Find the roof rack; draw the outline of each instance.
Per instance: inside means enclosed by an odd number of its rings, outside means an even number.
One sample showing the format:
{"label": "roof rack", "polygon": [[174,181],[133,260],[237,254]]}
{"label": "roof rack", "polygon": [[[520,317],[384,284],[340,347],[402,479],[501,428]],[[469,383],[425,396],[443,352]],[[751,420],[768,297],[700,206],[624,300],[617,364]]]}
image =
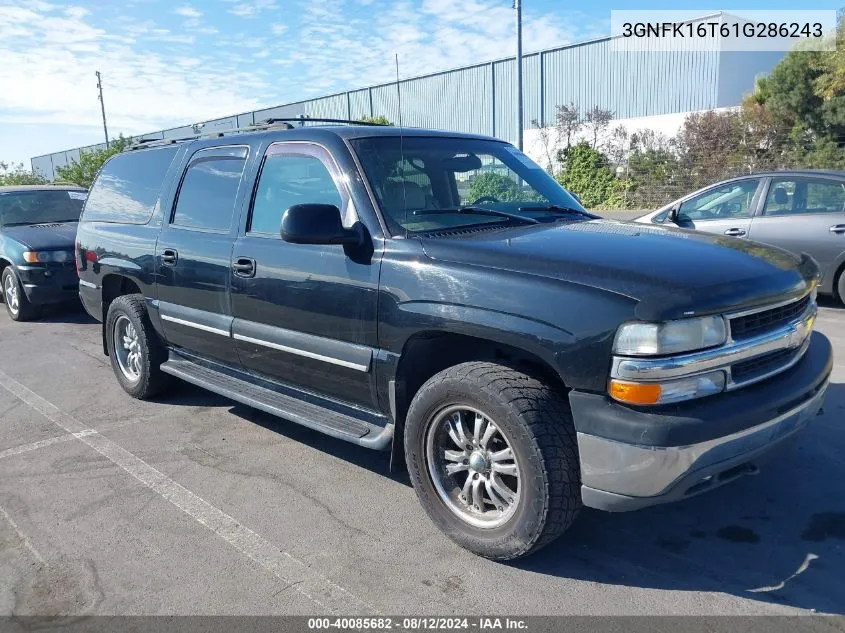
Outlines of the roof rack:
{"label": "roof rack", "polygon": [[270,118],[249,126],[205,133],[199,132],[204,124],[196,124],[192,127],[198,132],[192,136],[170,139],[139,139],[135,141],[127,148],[129,151],[144,148],[161,146],[205,138],[218,138],[232,134],[265,131],[278,128],[289,130],[295,129],[294,123],[300,123],[299,127],[305,127],[305,123],[319,123],[342,124],[370,126],[384,126],[385,124],[367,121],[327,118],[314,118],[306,116],[289,118]]}

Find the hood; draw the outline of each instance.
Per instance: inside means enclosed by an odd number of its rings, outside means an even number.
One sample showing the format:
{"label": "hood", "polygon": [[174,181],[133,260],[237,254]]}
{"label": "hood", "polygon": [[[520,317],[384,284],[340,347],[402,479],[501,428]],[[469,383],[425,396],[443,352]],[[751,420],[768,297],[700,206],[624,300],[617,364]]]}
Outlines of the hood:
{"label": "hood", "polygon": [[674,228],[647,226],[630,222],[594,220],[522,227],[497,231],[481,231],[453,237],[421,237],[424,252],[431,259],[541,276],[600,289],[630,297],[638,302],[635,316],[648,320],[658,320],[741,309],[804,294],[818,276],[818,269],[809,257],[798,257],[783,250],[740,239]]}
{"label": "hood", "polygon": [[73,250],[77,230],[78,222],[66,222],[64,223],[51,223],[5,227],[2,229],[4,236],[18,242],[33,251],[58,249]]}

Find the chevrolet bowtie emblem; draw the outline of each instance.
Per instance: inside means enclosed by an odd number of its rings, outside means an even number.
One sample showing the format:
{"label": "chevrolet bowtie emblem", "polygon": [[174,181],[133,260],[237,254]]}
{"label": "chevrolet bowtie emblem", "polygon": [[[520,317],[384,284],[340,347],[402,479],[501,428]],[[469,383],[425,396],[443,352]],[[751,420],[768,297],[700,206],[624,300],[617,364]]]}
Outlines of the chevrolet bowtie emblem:
{"label": "chevrolet bowtie emblem", "polygon": [[787,343],[788,348],[797,348],[804,342],[809,333],[812,323],[812,319],[796,323],[789,335]]}

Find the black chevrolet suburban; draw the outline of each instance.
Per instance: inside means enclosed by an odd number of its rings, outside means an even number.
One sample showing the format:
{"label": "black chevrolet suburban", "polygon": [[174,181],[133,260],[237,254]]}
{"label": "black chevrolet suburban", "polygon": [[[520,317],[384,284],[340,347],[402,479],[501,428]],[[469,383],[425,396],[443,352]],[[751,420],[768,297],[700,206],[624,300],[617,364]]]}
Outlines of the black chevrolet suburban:
{"label": "black chevrolet suburban", "polygon": [[831,344],[813,329],[818,271],[811,258],[728,237],[604,220],[588,213],[542,169],[510,144],[483,136],[349,124],[288,129],[282,126],[144,146],[115,156],[103,167],[87,198],[75,245],[81,298],[87,311],[102,323],[103,347],[124,390],[138,399],[159,394],[172,376],[359,446],[391,452],[391,466],[406,465],[422,507],[450,538],[482,556],[501,560],[521,557],[548,543],[572,525],[582,505],[617,512],[690,497],[756,471],[760,463],[808,423],[821,408],[832,367]]}

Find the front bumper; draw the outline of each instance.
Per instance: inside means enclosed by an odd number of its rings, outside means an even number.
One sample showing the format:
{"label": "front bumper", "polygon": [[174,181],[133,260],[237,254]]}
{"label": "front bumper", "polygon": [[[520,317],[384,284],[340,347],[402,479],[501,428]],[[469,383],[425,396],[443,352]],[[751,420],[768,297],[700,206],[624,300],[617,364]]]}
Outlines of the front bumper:
{"label": "front bumper", "polygon": [[823,403],[832,367],[832,347],[822,334],[813,333],[806,355],[794,367],[759,384],[732,392],[677,405],[645,409],[623,406],[602,395],[571,392],[570,397],[577,434],[581,466],[583,505],[610,511],[626,511],[682,499],[718,487],[743,475],[755,473],[762,462],[806,425],[819,411]]}
{"label": "front bumper", "polygon": [[17,271],[25,294],[30,303],[37,305],[59,303],[76,300],[78,296],[79,286],[77,274],[72,262],[66,265],[56,266],[18,266]]}

